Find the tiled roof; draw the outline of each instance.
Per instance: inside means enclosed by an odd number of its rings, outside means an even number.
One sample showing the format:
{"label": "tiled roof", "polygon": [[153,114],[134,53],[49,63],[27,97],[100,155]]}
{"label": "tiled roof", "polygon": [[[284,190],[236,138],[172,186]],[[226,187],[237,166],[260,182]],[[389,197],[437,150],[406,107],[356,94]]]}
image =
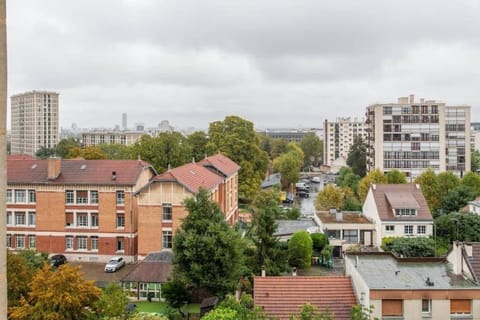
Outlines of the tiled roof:
{"label": "tiled roof", "polygon": [[356,304],[356,300],[353,291],[352,285],[349,277],[337,276],[290,276],[272,277],[255,277],[254,282],[254,302],[256,306],[260,306],[265,312],[270,317],[278,318],[279,320],[290,319],[291,315],[298,315],[301,308],[304,304],[309,303],[316,307],[319,311],[323,311],[327,309],[333,314],[333,318],[337,320],[350,319],[350,314],[352,306]]}
{"label": "tiled roof", "polygon": [[[135,160],[61,160],[61,165],[60,174],[55,180],[48,180],[48,160],[24,160],[8,159],[7,164],[7,182],[10,184],[42,184],[65,185],[84,184],[103,185],[135,185],[140,174],[145,167],[152,167],[147,162]],[[115,178],[112,178],[112,172],[115,172]]]}
{"label": "tiled roof", "polygon": [[162,174],[155,177],[154,181],[160,182],[167,181],[175,181],[179,183],[188,189],[193,193],[197,193],[201,187],[205,189],[210,190],[220,184],[223,180],[220,176],[212,172],[201,165],[197,163],[189,163],[184,165],[170,170]]}
{"label": "tiled roof", "polygon": [[[428,205],[419,186],[415,184],[378,184],[372,186],[370,189],[373,193],[374,198],[380,219],[383,220],[410,220],[433,221]],[[400,217],[396,217],[393,212],[393,208],[400,205],[405,205],[405,208],[417,208],[417,216]]]}
{"label": "tiled roof", "polygon": [[470,259],[470,264],[477,279],[480,279],[480,243],[473,243],[472,246],[472,255]]}
{"label": "tiled roof", "polygon": [[173,265],[171,263],[159,261],[142,261],[126,276],[120,281],[125,282],[140,282],[159,283],[163,283],[167,282],[170,276],[173,269]]}
{"label": "tiled roof", "polygon": [[204,166],[212,167],[223,174],[223,175],[227,177],[232,175],[239,171],[240,166],[233,161],[227,157],[221,154],[217,154],[212,156],[211,156],[201,160],[198,163]]}

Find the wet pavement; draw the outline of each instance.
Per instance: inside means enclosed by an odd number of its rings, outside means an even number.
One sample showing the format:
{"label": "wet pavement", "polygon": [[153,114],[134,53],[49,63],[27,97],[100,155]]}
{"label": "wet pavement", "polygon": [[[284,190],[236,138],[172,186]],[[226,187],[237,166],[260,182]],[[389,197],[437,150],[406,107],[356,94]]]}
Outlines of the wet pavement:
{"label": "wet pavement", "polygon": [[114,282],[119,283],[122,278],[123,278],[135,268],[136,264],[127,264],[122,268],[116,272],[108,273],[104,271],[105,263],[94,263],[90,262],[86,263],[74,262],[69,262],[73,266],[80,266],[80,271],[83,275],[85,280],[94,280],[97,286],[102,287],[106,287],[109,283]]}

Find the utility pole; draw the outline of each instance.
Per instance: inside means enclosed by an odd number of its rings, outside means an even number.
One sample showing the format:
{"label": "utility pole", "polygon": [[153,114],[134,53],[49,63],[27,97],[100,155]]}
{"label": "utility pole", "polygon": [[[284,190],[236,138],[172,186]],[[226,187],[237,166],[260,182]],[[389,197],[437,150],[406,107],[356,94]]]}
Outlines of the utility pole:
{"label": "utility pole", "polygon": [[6,0],[0,0],[0,318],[7,319],[7,267],[6,244],[6,203],[7,171],[6,153],[7,139],[6,121],[7,109],[7,45],[6,22]]}

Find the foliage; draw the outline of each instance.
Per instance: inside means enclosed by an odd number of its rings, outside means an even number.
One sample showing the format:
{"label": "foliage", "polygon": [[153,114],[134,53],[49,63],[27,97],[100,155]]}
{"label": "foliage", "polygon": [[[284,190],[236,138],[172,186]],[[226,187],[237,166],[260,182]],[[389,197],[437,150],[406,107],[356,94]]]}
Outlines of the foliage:
{"label": "foliage", "polygon": [[312,245],[313,249],[317,251],[317,252],[321,252],[325,246],[329,244],[329,242],[328,238],[325,234],[321,233],[312,233],[310,236],[312,240]]}
{"label": "foliage", "polygon": [[407,180],[405,174],[397,169],[392,169],[394,170],[389,171],[385,176],[388,184],[403,184],[407,183]]}
{"label": "foliage", "polygon": [[105,318],[118,317],[125,317],[127,313],[126,307],[129,301],[127,294],[120,285],[112,282],[104,289],[100,298],[96,303],[95,308],[97,311],[97,315]]}
{"label": "foliage", "polygon": [[242,241],[239,235],[225,221],[223,215],[216,202],[210,200],[207,190],[201,189],[194,198],[189,198],[184,201],[188,214],[175,236],[173,242],[175,276],[183,276],[189,284],[208,290],[212,295],[223,296],[227,293],[233,291],[235,287],[243,268]]}
{"label": "foliage", "polygon": [[457,213],[453,212],[437,217],[435,220],[436,232],[437,238],[444,239],[447,243],[451,243],[455,240],[466,242],[480,242],[480,233],[477,231],[480,230],[480,216],[473,213]]}
{"label": "foliage", "polygon": [[448,213],[461,210],[469,201],[474,200],[475,196],[473,191],[469,187],[464,185],[461,185],[449,191],[442,199],[441,208],[444,213]]}
{"label": "foliage", "polygon": [[107,159],[107,154],[105,154],[99,147],[91,146],[90,146],[82,148],[80,147],[74,147],[70,149],[68,154],[67,154],[66,158],[70,159],[77,158],[82,158],[86,160],[92,160]]}
{"label": "foliage", "polygon": [[56,155],[56,149],[54,148],[47,148],[42,146],[42,147],[39,148],[35,154],[36,157],[40,159],[46,159],[48,158]]}
{"label": "foliage", "polygon": [[282,155],[283,154],[288,152],[288,144],[289,142],[285,139],[272,139],[271,145],[270,158],[274,159]]}
{"label": "foliage", "polygon": [[206,147],[208,142],[208,137],[206,133],[202,131],[196,131],[187,136],[185,141],[188,147],[189,153],[190,158],[194,159],[194,161],[199,161],[207,155],[207,151]]}
{"label": "foliage", "polygon": [[312,246],[312,240],[308,232],[304,231],[298,231],[293,234],[292,238],[288,241],[288,248],[289,264],[294,267],[302,269],[308,268],[311,266]]}
{"label": "foliage", "polygon": [[346,196],[345,198],[343,207],[341,209],[345,211],[361,211],[362,209],[362,205],[358,199],[356,197],[352,196]]}
{"label": "foliage", "polygon": [[172,307],[180,311],[180,308],[190,301],[191,296],[191,292],[187,286],[186,282],[178,277],[174,277],[174,278],[169,280],[169,281],[162,285],[162,296],[168,303]]}
{"label": "foliage", "polygon": [[347,187],[349,188],[356,194],[358,190],[358,185],[361,178],[353,172],[352,168],[348,167],[343,167],[341,168],[340,168],[338,177],[336,179],[336,184],[341,187]]}
{"label": "foliage", "polygon": [[471,191],[473,196],[475,197],[479,195],[480,195],[480,176],[478,173],[472,172],[467,172],[463,177],[461,183],[461,185],[465,186]]}
{"label": "foliage", "polygon": [[288,190],[291,185],[296,182],[300,179],[300,172],[303,164],[303,160],[304,156],[303,152],[296,144],[291,142],[287,146],[287,152],[281,155],[274,159],[273,164],[273,168],[275,172],[279,172],[281,175],[282,185],[283,189]]}
{"label": "foliage", "polygon": [[17,255],[18,254],[24,258],[27,264],[32,270],[36,271],[44,266],[45,263],[48,263],[48,253],[43,252],[39,252],[32,250],[22,250],[17,252]]}
{"label": "foliage", "polygon": [[449,171],[445,172],[442,172],[437,175],[438,187],[438,191],[437,189],[439,199],[443,199],[449,192],[459,186],[461,181],[460,180],[453,172]]}
{"label": "foliage", "polygon": [[257,208],[278,207],[278,206],[280,199],[280,195],[281,195],[279,190],[275,188],[270,188],[266,189],[263,189],[258,192],[254,199],[253,204],[254,207]]}
{"label": "foliage", "polygon": [[65,138],[67,139],[63,139],[57,144],[56,149],[56,154],[61,158],[66,158],[72,148],[76,147],[80,147],[81,146],[79,140],[74,138]]}
{"label": "foliage", "polygon": [[22,298],[19,305],[10,309],[10,319],[84,319],[91,317],[93,312],[92,308],[98,300],[101,294],[101,290],[94,286],[93,281],[85,281],[78,267],[72,267],[67,264],[61,266],[53,271],[47,264],[36,273],[29,285],[30,289],[28,297]]}
{"label": "foliage", "polygon": [[363,178],[366,174],[366,146],[361,136],[357,135],[354,139],[353,143],[349,151],[346,163],[350,166],[355,174]]}
{"label": "foliage", "polygon": [[315,200],[315,206],[317,210],[321,210],[325,211],[331,208],[335,208],[339,209],[343,207],[344,203],[344,195],[342,191],[339,187],[333,185],[333,184],[329,184],[323,188],[318,194]]}
{"label": "foliage", "polygon": [[[148,313],[135,313],[135,314],[129,317],[128,319],[131,320],[168,320],[168,318],[160,315],[156,315]],[[117,320],[115,319],[109,319],[112,320]],[[118,319],[118,320],[122,319],[123,320],[123,318]]]}
{"label": "foliage", "polygon": [[239,319],[236,311],[229,308],[224,307],[220,307],[212,310],[202,317],[203,320],[235,320]]}
{"label": "foliage", "polygon": [[120,144],[100,144],[102,145],[98,145],[98,147],[102,152],[106,154],[106,158],[110,160],[123,160],[132,159],[134,158],[132,152],[132,148],[133,147]]}
{"label": "foliage", "polygon": [[[372,304],[368,307],[363,305],[364,298],[364,294],[362,291],[362,294],[360,298],[360,304],[357,304],[352,307],[350,319],[353,320],[371,320],[374,308]],[[374,320],[378,320],[378,318],[374,318]]]}
{"label": "foliage", "polygon": [[[218,319],[253,320],[257,320],[266,319],[266,317],[259,307],[255,307],[252,296],[247,294],[243,293],[238,302],[233,295],[227,295],[226,299],[221,302],[214,310],[219,310],[216,312],[211,311],[202,319]],[[232,314],[231,310],[235,312],[235,318],[227,318]],[[216,318],[212,316],[214,315],[218,316]],[[222,316],[228,317],[223,319]]]}
{"label": "foliage", "polygon": [[208,135],[209,135],[209,141],[206,147],[210,154],[220,152],[235,162],[240,166],[239,177],[239,198],[253,199],[255,194],[264,178],[269,163],[268,156],[259,146],[259,140],[253,126],[253,123],[236,116],[228,116],[222,121],[218,121],[210,123]]}
{"label": "foliage", "polygon": [[435,173],[430,167],[416,178],[415,183],[419,184],[431,212],[435,216],[437,211],[440,207],[440,203],[441,199],[439,196],[439,184]]}
{"label": "foliage", "polygon": [[323,143],[315,133],[311,132],[306,133],[300,143],[300,146],[304,154],[304,162],[303,166],[308,167],[312,165],[318,166],[322,162],[323,152]]}
{"label": "foliage", "polygon": [[333,315],[329,312],[328,307],[325,311],[320,312],[317,307],[314,306],[309,303],[305,303],[300,309],[299,319],[293,315],[289,318],[292,320],[332,320],[334,319]]}
{"label": "foliage", "polygon": [[7,289],[8,307],[16,306],[19,304],[21,297],[27,297],[29,290],[29,284],[34,274],[34,269],[30,268],[25,258],[21,255],[7,252]]}
{"label": "foliage", "polygon": [[475,150],[471,152],[471,170],[472,172],[476,172],[480,171],[480,152],[479,150]]}
{"label": "foliage", "polygon": [[326,245],[322,250],[320,254],[322,258],[323,261],[327,261],[331,259],[333,254],[333,246],[329,245]]}
{"label": "foliage", "polygon": [[376,169],[367,174],[367,175],[360,180],[358,187],[358,192],[359,200],[363,203],[365,200],[371,185],[374,184],[380,184],[385,183],[387,182],[386,178],[380,170]]}
{"label": "foliage", "polygon": [[432,238],[424,237],[398,237],[391,240],[382,241],[382,248],[387,251],[391,251],[395,252],[399,255],[406,257],[431,257],[435,256],[435,242]]}

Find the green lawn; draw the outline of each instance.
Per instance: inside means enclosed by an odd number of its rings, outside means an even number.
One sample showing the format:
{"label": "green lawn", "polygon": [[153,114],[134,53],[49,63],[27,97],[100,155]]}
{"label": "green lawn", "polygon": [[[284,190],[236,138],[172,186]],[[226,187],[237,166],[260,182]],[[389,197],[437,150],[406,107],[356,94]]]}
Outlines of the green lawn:
{"label": "green lawn", "polygon": [[[163,302],[159,302],[155,301],[151,302],[145,301],[138,301],[136,302],[132,302],[137,306],[136,310],[140,312],[157,313],[162,313],[165,309],[167,307],[167,303]],[[198,304],[189,304],[185,306],[181,309],[186,313],[195,314],[200,314],[200,305]]]}

